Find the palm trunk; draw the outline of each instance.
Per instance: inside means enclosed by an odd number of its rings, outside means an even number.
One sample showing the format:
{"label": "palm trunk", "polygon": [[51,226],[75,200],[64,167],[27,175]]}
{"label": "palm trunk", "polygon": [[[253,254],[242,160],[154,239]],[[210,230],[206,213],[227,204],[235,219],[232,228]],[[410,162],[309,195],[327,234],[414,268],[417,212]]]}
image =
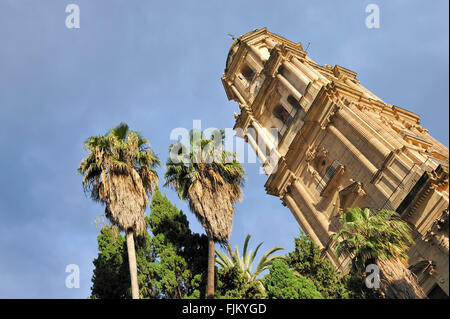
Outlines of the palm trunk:
{"label": "palm trunk", "polygon": [[381,272],[381,287],[385,293],[387,299],[423,299],[427,297],[409,269],[398,259],[393,260],[378,260],[377,264],[379,265]]}
{"label": "palm trunk", "polygon": [[207,285],[207,298],[209,299],[213,299],[214,297],[214,292],[215,260],[215,244],[213,239],[209,235],[208,240],[208,265],[207,272],[208,270]]}
{"label": "palm trunk", "polygon": [[127,246],[129,265],[130,272],[131,286],[132,298],[135,299],[139,299],[139,290],[137,276],[137,268],[135,250],[134,240],[133,236],[133,232],[132,230],[128,230],[126,236],[127,242]]}

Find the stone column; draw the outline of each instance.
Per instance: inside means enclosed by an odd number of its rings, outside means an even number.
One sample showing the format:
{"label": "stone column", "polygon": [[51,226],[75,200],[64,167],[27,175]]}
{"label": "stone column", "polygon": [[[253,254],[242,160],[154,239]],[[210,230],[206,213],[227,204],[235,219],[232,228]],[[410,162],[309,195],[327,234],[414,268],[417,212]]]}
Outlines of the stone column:
{"label": "stone column", "polygon": [[258,53],[256,53],[254,48],[251,46],[250,45],[250,50],[256,54],[256,57],[252,56],[254,55],[248,54],[245,58],[245,60],[248,65],[255,73],[259,72],[262,68],[262,62],[257,60],[260,59],[261,59]]}
{"label": "stone column", "polygon": [[290,192],[289,192],[284,195],[283,200],[286,204],[304,232],[309,235],[313,242],[318,245],[321,249],[325,248],[306,219],[295,202]]}
{"label": "stone column", "polygon": [[249,144],[250,142],[251,147],[253,148],[255,152],[262,164],[264,164],[266,161],[267,160],[265,155],[261,153],[261,152],[254,138],[251,134],[246,134],[247,140]]}
{"label": "stone column", "polygon": [[267,133],[266,129],[261,126],[256,120],[252,119],[251,124],[254,127],[258,137],[258,139],[261,138],[264,143],[269,150],[273,149],[274,146],[272,141],[267,137],[266,133]]}
{"label": "stone column", "polygon": [[268,37],[263,40],[269,45],[269,46],[273,48],[274,47],[275,47],[277,43]]}
{"label": "stone column", "polygon": [[278,151],[278,145],[274,145],[273,141],[267,136],[267,130],[260,125],[257,121],[253,120],[251,124],[255,129],[257,133],[258,139],[261,138],[266,147],[269,151],[269,152],[270,153],[266,154],[269,158],[269,166],[273,168],[274,167],[278,164],[278,161],[281,156]]}
{"label": "stone column", "polygon": [[307,76],[291,63],[289,61],[285,61],[284,60],[283,65],[286,69],[297,77],[303,85],[303,92],[299,92],[302,94],[304,94],[306,90],[306,88],[310,82],[311,81],[309,77]]}
{"label": "stone column", "polygon": [[232,90],[237,97],[240,102],[242,108],[243,107],[247,104],[246,103],[244,99],[240,93],[236,88],[233,83],[231,86]]}
{"label": "stone column", "polygon": [[[383,122],[380,116],[371,111],[367,111],[361,110],[355,109],[357,110],[351,112],[362,114],[359,116],[364,118],[364,119],[369,126],[380,135],[387,146],[393,150],[396,149],[400,149],[404,146],[404,141],[402,137],[395,131],[391,130],[389,124]],[[389,129],[386,129],[386,125],[389,128]]]}
{"label": "stone column", "polygon": [[294,197],[296,202],[300,207],[304,207],[304,213],[307,219],[311,224],[316,226],[315,231],[316,235],[321,239],[322,246],[325,246],[329,240],[328,223],[322,213],[317,210],[313,205],[313,200],[297,179],[292,185],[293,189],[297,196]]}
{"label": "stone column", "polygon": [[345,122],[355,128],[375,149],[381,156],[383,159],[389,154],[391,150],[387,146],[383,144],[380,140],[384,140],[380,135],[369,126],[361,119],[357,119],[353,118],[358,116],[353,113],[350,109],[341,110],[337,112],[336,116],[341,118]]}
{"label": "stone column", "polygon": [[299,68],[300,70],[301,71],[305,73],[310,79],[314,81],[319,79],[319,75],[318,75],[309,67],[301,62],[296,58],[294,57],[292,60],[293,64]]}
{"label": "stone column", "polygon": [[246,88],[242,82],[243,80],[239,78],[239,75],[236,75],[236,77],[234,81],[234,85],[233,85],[237,90],[240,93],[241,97],[247,96]]}
{"label": "stone column", "polygon": [[252,45],[249,45],[250,50],[258,57],[262,65],[264,60],[262,55],[260,51]]}
{"label": "stone column", "polygon": [[285,77],[280,74],[277,74],[277,78],[288,90],[294,97],[296,99],[299,101],[301,99],[302,95]]}

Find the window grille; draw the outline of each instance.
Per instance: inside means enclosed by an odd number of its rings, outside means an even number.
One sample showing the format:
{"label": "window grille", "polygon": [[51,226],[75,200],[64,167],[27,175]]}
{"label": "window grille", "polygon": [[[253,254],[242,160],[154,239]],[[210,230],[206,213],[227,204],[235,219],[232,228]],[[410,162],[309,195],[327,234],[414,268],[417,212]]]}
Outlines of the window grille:
{"label": "window grille", "polygon": [[321,194],[329,182],[331,180],[338,170],[342,165],[338,160],[334,160],[331,164],[327,169],[324,175],[319,182],[316,188]]}

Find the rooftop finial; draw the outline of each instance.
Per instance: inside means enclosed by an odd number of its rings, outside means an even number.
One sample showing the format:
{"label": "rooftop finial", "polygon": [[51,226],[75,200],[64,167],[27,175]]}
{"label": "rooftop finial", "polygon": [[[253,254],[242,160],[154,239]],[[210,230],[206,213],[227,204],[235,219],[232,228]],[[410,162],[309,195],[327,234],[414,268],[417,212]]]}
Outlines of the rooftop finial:
{"label": "rooftop finial", "polygon": [[232,41],[236,40],[235,36],[231,34],[228,34],[228,36],[229,36],[234,40]]}
{"label": "rooftop finial", "polygon": [[303,51],[307,52],[310,46],[310,42],[308,42],[306,49]]}

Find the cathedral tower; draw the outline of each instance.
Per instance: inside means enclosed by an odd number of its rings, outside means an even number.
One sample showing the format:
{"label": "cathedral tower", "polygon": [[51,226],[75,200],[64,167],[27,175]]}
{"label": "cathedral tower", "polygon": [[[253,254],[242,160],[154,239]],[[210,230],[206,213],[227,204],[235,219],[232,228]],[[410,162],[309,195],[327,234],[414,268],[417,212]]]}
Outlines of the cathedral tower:
{"label": "cathedral tower", "polygon": [[235,129],[238,135],[246,140],[256,152],[268,177],[265,187],[268,194],[278,196],[289,209],[301,227],[337,267],[346,270],[350,260],[340,260],[335,256],[330,237],[338,231],[339,211],[354,206],[395,210],[413,227],[415,243],[409,251],[409,265],[429,297],[449,295],[449,231],[448,221],[449,185],[448,181],[449,149],[437,141],[420,124],[419,116],[398,106],[387,104],[360,84],[356,73],[341,66],[319,65],[309,58],[300,43],[294,43],[262,28],[248,33],[235,40],[228,54],[225,71],[222,80],[228,99],[237,101],[241,111],[236,117]]}

